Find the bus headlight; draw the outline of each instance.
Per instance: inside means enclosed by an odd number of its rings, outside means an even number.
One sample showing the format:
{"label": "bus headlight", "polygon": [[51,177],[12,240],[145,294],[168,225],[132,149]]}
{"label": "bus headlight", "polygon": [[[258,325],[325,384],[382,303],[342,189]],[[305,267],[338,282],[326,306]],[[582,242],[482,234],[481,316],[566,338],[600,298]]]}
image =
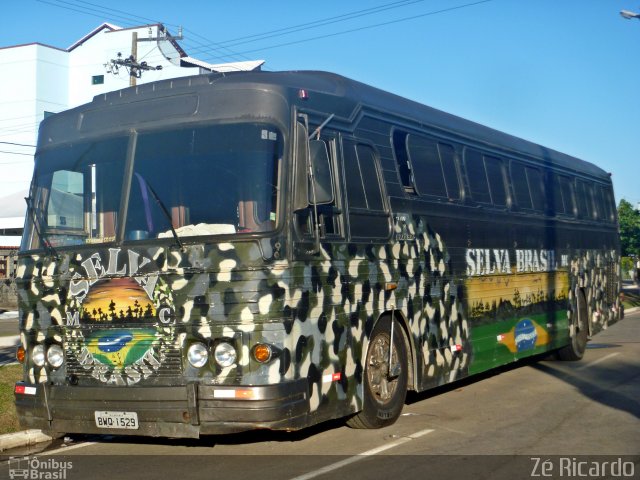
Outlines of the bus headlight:
{"label": "bus headlight", "polygon": [[47,360],[51,367],[55,368],[59,368],[63,363],[64,359],[64,355],[63,350],[59,345],[54,344],[49,347],[47,351]]}
{"label": "bus headlight", "polygon": [[39,345],[34,346],[31,356],[33,362],[36,366],[40,367],[44,366],[45,362],[45,353],[44,346],[41,344],[37,344]]}
{"label": "bus headlight", "polygon": [[224,342],[219,342],[215,348],[214,353],[214,357],[216,362],[222,367],[228,367],[232,365],[236,362],[237,356],[236,350],[230,343]]}
{"label": "bus headlight", "polygon": [[208,352],[207,347],[202,343],[198,342],[192,344],[189,348],[187,352],[187,357],[190,364],[196,368],[200,368],[206,364],[208,360]]}

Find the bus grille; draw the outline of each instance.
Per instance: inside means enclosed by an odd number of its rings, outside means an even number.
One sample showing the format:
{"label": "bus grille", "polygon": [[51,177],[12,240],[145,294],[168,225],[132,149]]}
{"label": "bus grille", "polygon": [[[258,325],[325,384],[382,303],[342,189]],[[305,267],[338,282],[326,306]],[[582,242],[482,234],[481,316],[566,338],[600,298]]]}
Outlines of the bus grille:
{"label": "bus grille", "polygon": [[92,377],[104,382],[114,373],[124,378],[130,378],[127,372],[137,371],[133,375],[136,383],[144,383],[149,379],[154,379],[154,383],[163,378],[168,379],[182,376],[182,363],[181,350],[172,329],[166,329],[160,333],[154,328],[106,327],[91,325],[66,330],[64,340],[67,375],[73,375],[79,379]]}

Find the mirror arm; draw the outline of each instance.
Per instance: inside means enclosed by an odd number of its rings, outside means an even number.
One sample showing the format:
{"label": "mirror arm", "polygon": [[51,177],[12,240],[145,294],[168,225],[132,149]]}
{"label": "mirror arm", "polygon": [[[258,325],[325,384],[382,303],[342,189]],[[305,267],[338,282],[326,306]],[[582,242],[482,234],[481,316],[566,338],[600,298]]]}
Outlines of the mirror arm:
{"label": "mirror arm", "polygon": [[332,120],[336,113],[332,113],[329,117],[322,122],[313,132],[309,135],[308,140],[312,139],[315,134],[319,137],[320,134],[322,129]]}

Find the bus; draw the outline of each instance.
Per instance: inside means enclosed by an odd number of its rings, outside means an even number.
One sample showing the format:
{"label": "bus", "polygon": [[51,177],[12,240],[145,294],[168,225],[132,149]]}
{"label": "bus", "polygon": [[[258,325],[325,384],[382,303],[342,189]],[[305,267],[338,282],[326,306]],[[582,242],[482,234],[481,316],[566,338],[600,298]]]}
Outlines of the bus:
{"label": "bus", "polygon": [[20,425],[58,436],[66,433],[119,434],[192,438],[257,429],[294,430],[339,417],[355,428],[380,428],[398,419],[409,390],[419,392],[534,355],[554,353],[563,360],[580,360],[590,337],[620,319],[620,248],[611,175],[592,164],[329,72],[291,71],[199,75],[150,83],[96,96],[91,103],[49,117],[41,123],[18,269],[20,348],[25,377],[14,388]]}

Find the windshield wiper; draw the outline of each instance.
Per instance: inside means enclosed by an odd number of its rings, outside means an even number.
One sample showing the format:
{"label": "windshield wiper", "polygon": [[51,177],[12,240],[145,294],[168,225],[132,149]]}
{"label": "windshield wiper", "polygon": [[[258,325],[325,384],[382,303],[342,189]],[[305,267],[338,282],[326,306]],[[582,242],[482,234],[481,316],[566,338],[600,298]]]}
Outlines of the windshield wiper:
{"label": "windshield wiper", "polygon": [[46,252],[48,252],[54,259],[58,259],[59,257],[58,253],[51,243],[49,237],[45,234],[45,230],[40,217],[36,209],[33,205],[32,201],[30,197],[24,197],[28,208],[28,212],[32,215],[34,227],[43,246]]}
{"label": "windshield wiper", "polygon": [[173,237],[176,243],[181,250],[186,250],[182,242],[181,242],[177,233],[173,226],[172,218],[168,210],[148,181],[144,179],[146,186],[168,221]]}

